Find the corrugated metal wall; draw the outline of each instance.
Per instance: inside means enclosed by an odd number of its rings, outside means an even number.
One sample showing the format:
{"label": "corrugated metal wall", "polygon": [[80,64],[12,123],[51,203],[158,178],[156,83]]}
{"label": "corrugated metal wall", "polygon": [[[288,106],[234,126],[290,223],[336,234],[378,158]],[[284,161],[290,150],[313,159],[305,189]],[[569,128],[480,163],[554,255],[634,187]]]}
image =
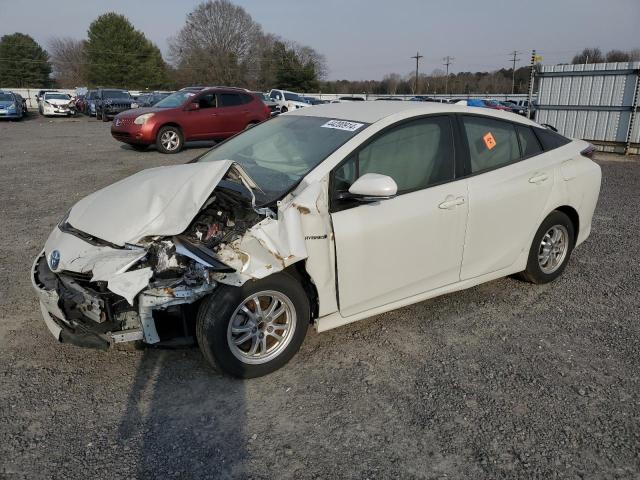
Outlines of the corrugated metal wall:
{"label": "corrugated metal wall", "polygon": [[629,145],[636,153],[640,146],[640,120],[636,118],[632,125],[632,113],[637,107],[637,98],[640,79],[640,62],[621,62],[578,65],[564,65],[544,66],[539,74],[538,105],[536,120],[540,123],[545,123],[555,126],[563,135],[592,141],[605,150],[622,151]]}

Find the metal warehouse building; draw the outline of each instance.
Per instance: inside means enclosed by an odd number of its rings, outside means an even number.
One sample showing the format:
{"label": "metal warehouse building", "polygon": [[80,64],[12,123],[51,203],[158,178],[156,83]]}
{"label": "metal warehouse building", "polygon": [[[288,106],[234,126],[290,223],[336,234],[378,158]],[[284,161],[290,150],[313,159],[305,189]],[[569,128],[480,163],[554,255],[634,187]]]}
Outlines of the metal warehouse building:
{"label": "metal warehouse building", "polygon": [[543,66],[539,73],[538,106],[536,121],[553,125],[561,134],[590,141],[604,151],[631,153],[640,153],[640,120],[638,113],[640,81],[640,62],[622,62],[579,65],[565,65]]}

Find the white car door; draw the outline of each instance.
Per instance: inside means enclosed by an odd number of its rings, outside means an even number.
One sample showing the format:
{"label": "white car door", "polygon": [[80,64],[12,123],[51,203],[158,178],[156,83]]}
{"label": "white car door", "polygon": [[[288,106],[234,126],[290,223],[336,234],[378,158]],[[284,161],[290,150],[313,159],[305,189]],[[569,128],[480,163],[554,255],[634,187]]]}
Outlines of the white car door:
{"label": "white car door", "polygon": [[[452,116],[431,116],[390,127],[351,155],[332,174],[332,218],[335,240],[339,308],[342,316],[349,316],[458,281],[461,264],[465,226],[467,215],[467,180],[455,180],[455,165]],[[349,187],[357,178],[366,173],[377,173],[391,176],[398,185],[398,196],[372,203],[364,203],[344,197]]]}
{"label": "white car door", "polygon": [[517,260],[521,253],[529,251],[533,236],[539,226],[553,187],[555,160],[552,153],[544,153],[531,127],[481,116],[461,116],[462,135],[468,144],[470,173],[469,182],[469,211],[461,275],[462,281],[509,267]]}

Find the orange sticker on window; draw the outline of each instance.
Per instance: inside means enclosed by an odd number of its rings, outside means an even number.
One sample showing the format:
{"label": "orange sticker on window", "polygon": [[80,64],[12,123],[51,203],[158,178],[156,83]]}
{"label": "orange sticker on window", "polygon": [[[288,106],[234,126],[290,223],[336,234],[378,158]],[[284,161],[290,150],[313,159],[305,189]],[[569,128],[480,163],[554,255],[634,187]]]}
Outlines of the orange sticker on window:
{"label": "orange sticker on window", "polygon": [[487,149],[491,150],[492,149],[496,146],[496,142],[491,132],[487,132],[483,137],[484,143],[487,148]]}

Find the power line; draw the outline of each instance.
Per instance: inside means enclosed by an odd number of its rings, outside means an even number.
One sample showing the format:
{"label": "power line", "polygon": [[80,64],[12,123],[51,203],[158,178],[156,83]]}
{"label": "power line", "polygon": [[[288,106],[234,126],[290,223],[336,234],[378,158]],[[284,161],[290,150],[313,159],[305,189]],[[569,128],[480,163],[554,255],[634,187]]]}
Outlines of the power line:
{"label": "power line", "polygon": [[415,81],[414,94],[418,95],[418,85],[419,65],[419,60],[424,57],[422,56],[424,55],[420,55],[418,51],[417,51],[416,55],[412,57],[409,57],[416,60]]}

